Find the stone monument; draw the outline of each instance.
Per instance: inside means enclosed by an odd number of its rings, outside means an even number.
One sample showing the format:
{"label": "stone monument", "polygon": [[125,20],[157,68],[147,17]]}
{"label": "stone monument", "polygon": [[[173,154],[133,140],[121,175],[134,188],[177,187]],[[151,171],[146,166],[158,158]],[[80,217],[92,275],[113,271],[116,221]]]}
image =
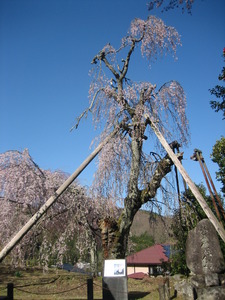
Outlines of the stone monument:
{"label": "stone monument", "polygon": [[189,232],[186,244],[186,262],[188,267],[191,272],[189,278],[179,286],[180,291],[183,295],[184,299],[189,300],[197,299],[200,300],[221,300],[225,299],[225,264],[217,233],[214,227],[208,219],[202,219],[194,229]]}

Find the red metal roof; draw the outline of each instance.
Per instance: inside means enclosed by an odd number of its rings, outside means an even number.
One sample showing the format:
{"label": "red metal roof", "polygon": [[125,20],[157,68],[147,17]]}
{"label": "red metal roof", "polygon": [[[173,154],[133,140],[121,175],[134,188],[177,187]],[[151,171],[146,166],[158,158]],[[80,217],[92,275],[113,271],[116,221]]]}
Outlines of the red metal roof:
{"label": "red metal roof", "polygon": [[170,259],[165,255],[165,250],[163,246],[159,244],[147,248],[138,252],[127,257],[127,265],[132,265],[137,264],[141,265],[142,264],[149,264],[158,265],[162,263],[162,262],[166,262]]}

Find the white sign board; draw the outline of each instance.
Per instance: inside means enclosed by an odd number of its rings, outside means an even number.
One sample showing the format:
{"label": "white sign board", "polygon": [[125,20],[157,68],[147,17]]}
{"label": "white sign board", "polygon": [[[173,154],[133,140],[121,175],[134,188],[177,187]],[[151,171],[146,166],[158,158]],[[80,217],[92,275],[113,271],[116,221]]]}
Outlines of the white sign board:
{"label": "white sign board", "polygon": [[126,260],[124,259],[118,259],[114,260],[105,260],[104,265],[104,277],[122,277],[126,276]]}

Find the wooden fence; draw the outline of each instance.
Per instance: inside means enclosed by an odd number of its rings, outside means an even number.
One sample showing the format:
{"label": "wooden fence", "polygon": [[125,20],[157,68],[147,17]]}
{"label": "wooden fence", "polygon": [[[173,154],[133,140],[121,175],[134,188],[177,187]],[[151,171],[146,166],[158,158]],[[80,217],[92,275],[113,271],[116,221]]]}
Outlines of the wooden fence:
{"label": "wooden fence", "polygon": [[[13,300],[14,298],[14,289],[18,289],[19,290],[13,283],[8,283],[7,286],[7,295],[5,296],[0,296],[0,300]],[[87,300],[93,300],[93,278],[88,278],[85,284],[87,285]],[[83,286],[84,284],[77,286],[74,290],[79,288]],[[41,296],[41,295],[39,292],[38,294]],[[29,294],[33,294],[35,293],[31,293]],[[65,293],[67,292],[66,290]]]}
{"label": "wooden fence", "polygon": [[[0,300],[13,300],[14,298],[14,290],[16,290],[31,294],[36,295],[38,294],[40,297],[46,295],[61,294],[69,292],[66,289],[64,292],[43,294],[39,292],[40,293],[30,292],[19,288],[23,288],[23,286],[19,286],[17,286],[12,283],[8,283],[7,286],[7,295],[4,296],[0,296]],[[175,293],[173,297],[170,297],[170,289],[169,278],[165,278],[164,282],[158,286],[159,300],[168,300],[172,299],[176,297]],[[87,289],[87,300],[92,300],[94,299],[93,286],[93,278],[87,278],[85,283],[82,284],[71,289],[69,290],[74,290],[78,289],[83,286],[86,285]],[[100,287],[99,285],[95,284],[96,286]],[[27,285],[24,286],[25,288]]]}

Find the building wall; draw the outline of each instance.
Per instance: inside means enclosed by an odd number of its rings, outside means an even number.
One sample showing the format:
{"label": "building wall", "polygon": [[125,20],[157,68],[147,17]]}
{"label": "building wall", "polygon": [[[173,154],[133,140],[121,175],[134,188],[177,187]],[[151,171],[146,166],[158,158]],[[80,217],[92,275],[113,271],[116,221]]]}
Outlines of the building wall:
{"label": "building wall", "polygon": [[129,275],[135,273],[141,272],[145,274],[148,274],[149,272],[149,267],[147,266],[127,266],[127,275]]}
{"label": "building wall", "polygon": [[148,275],[154,275],[161,274],[163,270],[161,266],[159,265],[152,265],[140,266],[136,265],[130,266],[131,265],[127,266],[127,275],[134,274],[132,273],[137,273],[141,272]]}

